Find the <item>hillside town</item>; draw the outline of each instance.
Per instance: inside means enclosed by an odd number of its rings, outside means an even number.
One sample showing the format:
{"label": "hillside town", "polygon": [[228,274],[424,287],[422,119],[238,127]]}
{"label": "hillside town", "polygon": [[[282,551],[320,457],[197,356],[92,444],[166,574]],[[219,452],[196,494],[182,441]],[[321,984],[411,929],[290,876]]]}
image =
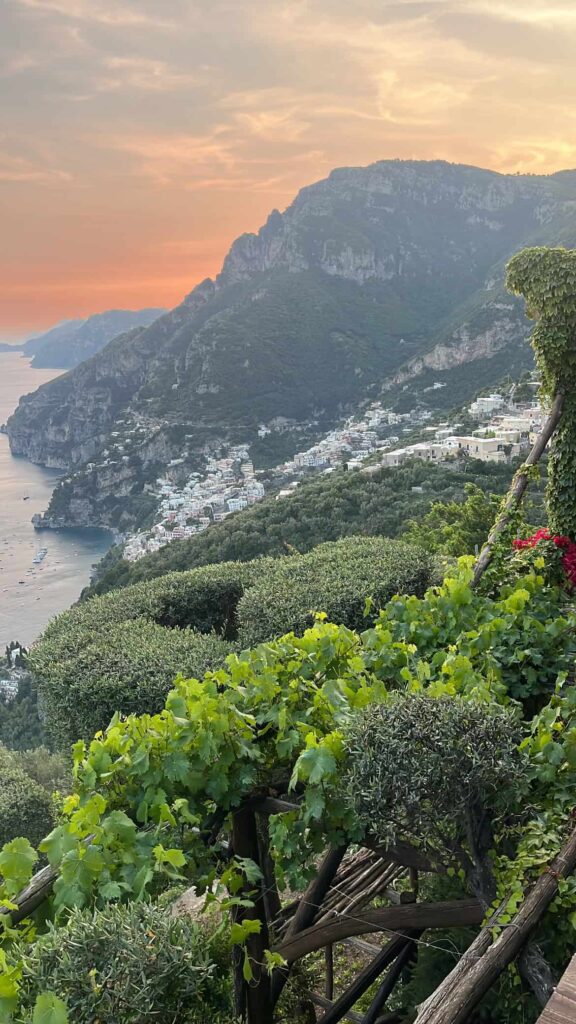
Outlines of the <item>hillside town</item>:
{"label": "hillside town", "polygon": [[[296,454],[266,475],[266,485],[252,463],[249,444],[234,446],[216,456],[208,454],[204,473],[193,473],[182,487],[164,476],[157,480],[158,513],[156,521],[150,529],[132,535],[125,540],[124,558],[135,561],[177,539],[187,539],[262,499],[267,492],[275,492],[277,500],[289,497],[305,476],[320,472],[328,473],[345,464],[349,470],[397,466],[411,458],[438,463],[460,458],[471,458],[494,462],[510,461],[529,448],[542,425],[543,411],[533,399],[517,403],[512,389],[510,396],[494,393],[478,397],[466,410],[468,418],[479,425],[470,433],[458,433],[463,424],[446,422],[428,423],[434,417],[429,410],[417,409],[402,414],[389,409],[380,402],[373,402],[361,417],[350,417],[341,428],[332,430],[313,446]],[[402,446],[400,434],[423,435],[419,441]],[[260,437],[270,433],[270,427],[262,424],[259,430]],[[532,381],[532,390],[538,386]]]}

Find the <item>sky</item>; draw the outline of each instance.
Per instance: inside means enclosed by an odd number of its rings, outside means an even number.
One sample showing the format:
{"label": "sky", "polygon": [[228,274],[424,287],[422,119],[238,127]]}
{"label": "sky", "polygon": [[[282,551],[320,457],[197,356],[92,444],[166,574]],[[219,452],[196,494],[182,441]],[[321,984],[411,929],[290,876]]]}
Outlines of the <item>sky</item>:
{"label": "sky", "polygon": [[231,242],[242,232],[257,230],[272,208],[284,209],[301,187],[326,176],[335,166],[363,165],[384,158],[446,159],[509,172],[551,172],[576,165],[576,0],[243,0],[0,0],[0,339],[14,339],[66,319],[116,307],[173,306],[203,278],[216,274]]}

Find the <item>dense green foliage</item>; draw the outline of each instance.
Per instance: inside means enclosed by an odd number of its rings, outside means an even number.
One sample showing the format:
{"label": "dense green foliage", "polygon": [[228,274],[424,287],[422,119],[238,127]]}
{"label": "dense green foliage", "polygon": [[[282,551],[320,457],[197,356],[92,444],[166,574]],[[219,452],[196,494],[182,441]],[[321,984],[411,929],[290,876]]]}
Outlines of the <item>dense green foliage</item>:
{"label": "dense green foliage", "polygon": [[[233,907],[244,875],[255,881],[250,865],[234,861],[224,866],[205,842],[215,804],[226,817],[248,795],[284,778],[302,798],[298,809],[271,818],[270,834],[279,882],[301,887],[314,869],[314,857],[328,842],[362,838],[363,825],[342,799],[342,777],[349,763],[345,739],[352,717],[371,705],[389,702],[391,691],[406,691],[433,699],[454,697],[483,704],[499,723],[497,705],[507,706],[514,697],[530,720],[534,709],[538,713],[531,730],[523,726],[527,776],[533,778],[532,802],[527,805],[521,788],[508,787],[511,804],[501,819],[493,858],[499,894],[511,893],[510,906],[521,897],[522,888],[560,845],[576,781],[574,698],[563,682],[574,660],[576,621],[570,603],[534,571],[490,597],[470,589],[470,567],[464,563],[456,576],[422,597],[393,597],[372,627],[359,634],[343,626],[319,623],[299,638],[291,635],[229,658],[225,667],[198,680],[178,680],[161,714],[116,718],[104,734],[75,748],[76,794],[66,802],[62,822],[40,847],[61,872],[54,888],[53,910],[60,920],[65,909],[142,895],[160,877],[186,871],[198,887],[220,878],[214,897]],[[17,841],[0,853],[5,895],[13,894],[33,869],[35,856]],[[553,905],[556,912],[576,905],[576,887],[567,882]],[[566,935],[555,919],[554,963],[565,957]],[[241,944],[250,932],[242,925],[234,935]],[[564,726],[553,740],[550,732],[561,719]],[[16,1000],[18,980],[11,982]]]}
{"label": "dense green foliage", "polygon": [[375,538],[351,538],[318,546],[306,555],[276,561],[261,579],[246,591],[238,606],[239,638],[241,646],[250,646],[289,632],[300,633],[312,623],[315,611],[324,613],[330,621],[340,622],[353,629],[363,629],[369,622],[366,600],[369,596],[375,612],[396,593],[422,595],[435,575],[434,561],[421,550],[398,541],[389,541]]}
{"label": "dense green foliage", "polygon": [[[505,493],[514,470],[508,465],[485,463],[470,459],[464,468],[451,465],[433,465],[415,460],[397,467],[374,469],[371,473],[338,471],[303,482],[292,496],[278,500],[272,496],[253,506],[234,515],[192,539],[176,541],[134,563],[109,559],[103,561],[100,579],[85,594],[102,593],[176,570],[180,571],[232,559],[245,561],[264,555],[278,556],[293,551],[305,552],[319,544],[345,536],[362,534],[395,537],[403,534],[408,520],[420,519],[430,508],[432,502],[444,502],[453,523],[452,503],[463,499],[466,484],[473,483],[484,492]],[[460,547],[450,552],[459,555],[471,552],[487,516],[483,508],[482,521],[475,530],[472,522],[459,531]],[[435,537],[427,537],[425,548],[430,540],[438,546]]]}
{"label": "dense green foliage", "polygon": [[159,711],[176,675],[202,675],[207,668],[221,664],[229,650],[228,639],[240,646],[307,626],[314,611],[325,611],[350,626],[362,626],[366,595],[373,596],[375,610],[396,592],[423,593],[436,571],[428,554],[398,542],[375,538],[351,538],[319,547],[307,555],[210,566],[183,573],[174,573],[90,600],[67,611],[53,621],[31,654],[30,665],[36,673],[49,736],[60,746],[105,727],[115,711]]}
{"label": "dense green foliage", "polygon": [[37,686],[31,674],[26,674],[19,679],[18,690],[14,698],[2,693],[0,695],[0,742],[11,749],[24,750],[34,748],[44,743],[45,739],[43,725],[40,719],[38,709]]}
{"label": "dense green foliage", "polygon": [[0,746],[0,847],[18,836],[25,836],[33,845],[37,845],[46,833],[54,819],[54,808],[50,790],[39,783],[7,749]]}
{"label": "dense green foliage", "polygon": [[112,905],[101,911],[72,913],[64,928],[52,928],[31,947],[23,946],[22,1009],[32,1009],[38,994],[50,990],[66,1003],[71,1024],[93,1024],[96,1020],[108,1024],[177,1024],[231,1024],[233,1020],[228,950],[224,939],[210,939],[199,925],[185,918],[172,919],[168,912],[147,903],[136,903],[125,907]]}
{"label": "dense green foliage", "polygon": [[464,486],[465,501],[433,501],[429,511],[417,520],[412,519],[408,522],[404,537],[407,542],[420,546],[429,551],[440,552],[446,555],[458,556],[480,550],[487,537],[500,505],[500,501],[497,496],[487,494],[474,484],[468,483]]}
{"label": "dense green foliage", "polygon": [[548,525],[553,534],[567,535],[576,539],[576,505],[574,498],[576,473],[576,250],[540,248],[530,248],[520,251],[509,263],[507,269],[507,285],[511,292],[525,296],[528,315],[537,321],[531,339],[542,381],[542,393],[549,403],[560,390],[565,396],[561,422],[552,440],[549,461],[549,480],[547,492]]}
{"label": "dense green foliage", "polygon": [[354,718],[345,739],[349,756],[345,780],[346,792],[359,822],[385,844],[395,842],[400,837],[440,853],[444,863],[453,856],[455,837],[465,831],[477,809],[485,815],[517,802],[524,787],[526,763],[517,749],[523,735],[515,709],[464,699],[459,696],[435,698],[422,694],[395,693],[385,704],[375,706]]}
{"label": "dense green foliage", "polygon": [[228,643],[214,634],[202,634],[189,628],[169,629],[143,618],[114,623],[108,623],[94,630],[81,629],[75,634],[69,631],[39,645],[32,662],[39,679],[39,691],[49,737],[59,747],[67,746],[80,736],[91,736],[95,730],[105,728],[115,712],[130,713],[145,708],[151,712],[160,710],[177,674],[200,675],[209,667],[220,664],[230,649]]}

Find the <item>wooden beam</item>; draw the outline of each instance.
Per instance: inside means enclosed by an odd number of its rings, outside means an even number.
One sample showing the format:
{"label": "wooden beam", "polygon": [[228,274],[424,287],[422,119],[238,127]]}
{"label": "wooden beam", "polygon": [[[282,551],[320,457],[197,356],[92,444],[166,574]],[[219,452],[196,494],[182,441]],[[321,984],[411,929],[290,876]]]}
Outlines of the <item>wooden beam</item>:
{"label": "wooden beam", "polygon": [[469,927],[481,924],[485,913],[478,899],[470,898],[436,903],[415,903],[374,909],[348,917],[343,913],[327,923],[310,927],[298,934],[288,936],[272,948],[280,953],[288,963],[293,963],[303,956],[348,937],[383,931],[406,933],[410,929],[423,930],[429,928]]}
{"label": "wooden beam", "polygon": [[[338,871],[347,850],[347,844],[337,847],[329,847],[315,877],[311,881],[297,906],[296,910],[287,927],[283,941],[289,941],[292,936],[296,935],[312,922]],[[289,976],[289,966],[275,969],[272,979],[272,1002],[275,1006]],[[326,941],[323,946],[330,945]]]}
{"label": "wooden beam", "polygon": [[[256,894],[251,897],[254,903],[253,908],[235,907],[235,918],[240,922],[245,918],[257,918],[261,923],[260,933],[248,936],[246,947],[253,973],[253,980],[248,984],[243,980],[242,963],[237,955],[235,962],[235,987],[239,1014],[250,1024],[273,1024],[273,1010],[271,996],[270,976],[265,966],[265,951],[269,946],[269,942],[266,910],[261,881],[254,886],[248,883],[244,887],[248,892],[256,887]],[[259,847],[255,813],[251,810],[241,809],[232,816],[232,842],[234,853],[238,857],[251,859],[259,865]]]}
{"label": "wooden beam", "polygon": [[338,1024],[364,993],[403,950],[407,943],[406,936],[392,938],[373,960],[358,974],[354,981],[346,990],[332,1005],[320,1019],[319,1024]]}
{"label": "wooden beam", "polygon": [[512,921],[506,925],[493,942],[491,931],[491,922],[484,928],[470,948],[463,955],[457,965],[420,1009],[415,1024],[463,1024],[470,1019],[471,1013],[506,967],[517,957],[527,942],[557,893],[560,880],[573,872],[576,866],[576,828],[574,828],[558,855],[545,869],[524,900]]}
{"label": "wooden beam", "polygon": [[548,1004],[538,1019],[537,1024],[573,1024],[576,1019],[576,954],[568,966]]}
{"label": "wooden beam", "polygon": [[[415,941],[408,941],[383,980],[363,1020],[363,1024],[376,1024],[380,1019],[383,1008],[406,967],[415,956]],[[419,938],[421,933],[415,933],[414,939]]]}
{"label": "wooden beam", "polygon": [[[311,992],[309,997],[314,1004],[323,1009],[328,1009],[333,1005],[331,1001],[317,993]],[[362,1024],[362,1015],[350,1009],[343,1018],[343,1020],[347,1020],[351,1022],[351,1024]]]}

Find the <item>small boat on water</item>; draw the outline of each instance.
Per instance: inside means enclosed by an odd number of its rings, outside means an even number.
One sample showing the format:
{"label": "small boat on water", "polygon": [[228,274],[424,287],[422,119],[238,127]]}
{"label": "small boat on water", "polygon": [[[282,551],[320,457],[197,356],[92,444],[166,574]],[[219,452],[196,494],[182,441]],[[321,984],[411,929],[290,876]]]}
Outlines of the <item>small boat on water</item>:
{"label": "small boat on water", "polygon": [[24,496],[23,495],[23,501],[27,501],[30,500],[30,496],[28,495]]}
{"label": "small boat on water", "polygon": [[40,564],[44,559],[49,550],[45,547],[40,549],[36,554],[32,560],[33,564]]}

